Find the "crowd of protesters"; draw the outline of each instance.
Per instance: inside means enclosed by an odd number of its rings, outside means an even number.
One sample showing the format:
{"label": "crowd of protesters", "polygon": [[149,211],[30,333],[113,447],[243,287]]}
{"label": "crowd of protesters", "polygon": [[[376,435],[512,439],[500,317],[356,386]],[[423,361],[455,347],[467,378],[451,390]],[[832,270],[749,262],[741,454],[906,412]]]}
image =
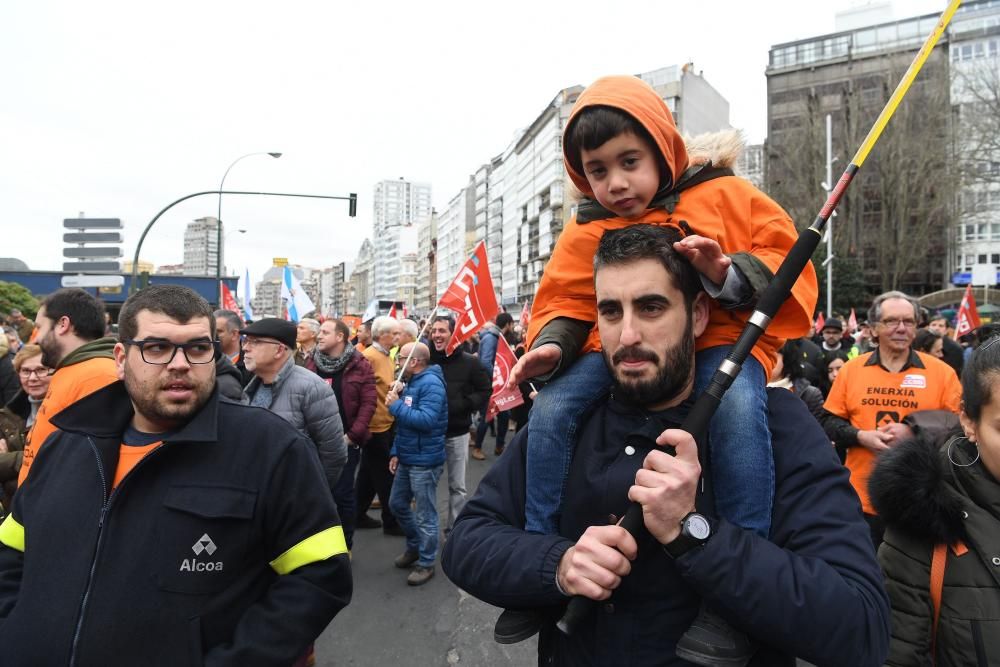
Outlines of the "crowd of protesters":
{"label": "crowd of protesters", "polygon": [[[908,295],[891,291],[876,298],[854,331],[848,331],[843,317],[828,317],[814,336],[786,341],[778,353],[768,386],[800,398],[846,469],[885,574],[894,617],[888,664],[910,664],[933,647],[957,665],[970,656],[992,655],[991,611],[1000,607],[991,527],[1000,519],[992,510],[998,496],[992,383],[1000,364],[993,330],[956,341],[947,319],[924,309]],[[498,341],[502,336],[519,357],[525,354],[525,331],[504,311],[450,354],[446,347],[455,330],[454,318],[440,314],[429,322],[380,316],[354,330],[337,318],[305,319],[297,325],[274,317],[247,324],[235,311],[212,311],[217,392],[274,414],[293,427],[289,436],[310,444],[323,478],[321,489],[335,506],[346,552],[353,547],[355,529],[381,528],[387,537],[403,537],[394,566],[407,570],[407,584],[420,587],[432,578],[443,547],[470,499],[466,483],[468,458],[485,460],[489,442],[498,461],[508,447],[508,431],[525,431],[532,397],[545,383],[521,383],[524,405],[489,422],[485,420]],[[58,433],[72,405],[110,393],[125,374],[115,358],[135,347],[139,362],[151,363],[152,347],[127,329],[116,338],[106,337],[104,306],[81,290],[63,289],[44,299],[33,323],[17,312],[6,320],[1,370],[16,382],[0,411],[0,504],[19,522],[28,520],[26,500],[14,494],[35,458],[46,470],[45,436]],[[945,585],[935,593],[930,567],[934,557],[948,565]],[[448,511],[439,519],[435,501],[440,478],[447,476]],[[195,369],[191,349],[167,334],[168,346],[177,345],[173,359],[186,358]],[[127,429],[121,447],[149,448],[150,442]],[[982,606],[971,621],[956,610],[971,600]],[[3,601],[6,574],[0,572],[0,618],[12,611]],[[980,648],[963,646],[968,630],[983,637]],[[311,647],[305,647],[296,664],[312,664]],[[121,486],[138,466],[134,465],[114,482]],[[0,540],[10,551],[9,531],[0,530]],[[133,395],[133,411],[142,410],[143,402]],[[156,440],[157,446],[169,441],[173,432]],[[204,532],[216,544],[218,532]],[[934,550],[947,544],[943,557]]]}

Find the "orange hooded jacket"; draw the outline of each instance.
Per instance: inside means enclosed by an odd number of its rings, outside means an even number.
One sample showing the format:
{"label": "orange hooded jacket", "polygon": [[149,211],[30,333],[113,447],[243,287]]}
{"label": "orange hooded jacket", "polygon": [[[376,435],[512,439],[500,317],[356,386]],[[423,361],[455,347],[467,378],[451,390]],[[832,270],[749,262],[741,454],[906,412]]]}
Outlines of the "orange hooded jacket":
{"label": "orange hooded jacket", "polygon": [[111,354],[116,340],[109,338],[101,338],[86,344],[65,358],[52,376],[47,393],[39,409],[25,446],[22,465],[18,479],[19,486],[25,482],[35,456],[47,438],[57,430],[50,418],[77,401],[118,380],[116,363]]}
{"label": "orange hooded jacket", "polygon": [[[649,209],[639,220],[613,217],[580,224],[575,215],[562,232],[544,272],[533,303],[528,335],[529,348],[546,325],[559,316],[592,322],[596,321],[596,301],[593,278],[593,259],[603,232],[640,223],[667,225],[682,229],[684,222],[693,233],[716,240],[726,254],[749,253],[775,272],[798,237],[795,226],[785,211],[748,181],[734,176],[721,176],[682,191],[672,214],[664,208]],[[687,149],[666,104],[648,83],[630,75],[601,78],[581,93],[568,119],[567,129],[582,110],[593,105],[615,107],[630,114],[651,134],[675,181],[690,167]],[[796,282],[790,298],[782,306],[752,352],[769,376],[783,339],[803,337],[810,331],[819,288],[811,262]],[[697,341],[697,350],[734,344],[751,311],[726,311],[713,302],[708,328]],[[564,154],[564,164],[573,183],[588,199],[595,196],[585,176],[576,172]],[[592,329],[582,352],[601,350],[596,327]]]}

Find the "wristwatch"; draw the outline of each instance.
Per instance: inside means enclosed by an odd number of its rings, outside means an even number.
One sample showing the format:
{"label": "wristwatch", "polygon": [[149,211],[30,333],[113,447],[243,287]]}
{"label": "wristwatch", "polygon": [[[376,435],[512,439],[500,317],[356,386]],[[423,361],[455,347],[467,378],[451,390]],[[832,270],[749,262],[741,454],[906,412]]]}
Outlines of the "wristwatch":
{"label": "wristwatch", "polygon": [[670,557],[675,559],[695,548],[704,545],[710,538],[712,534],[712,526],[706,517],[696,512],[690,512],[680,522],[681,530],[678,536],[668,544],[663,545],[663,549]]}

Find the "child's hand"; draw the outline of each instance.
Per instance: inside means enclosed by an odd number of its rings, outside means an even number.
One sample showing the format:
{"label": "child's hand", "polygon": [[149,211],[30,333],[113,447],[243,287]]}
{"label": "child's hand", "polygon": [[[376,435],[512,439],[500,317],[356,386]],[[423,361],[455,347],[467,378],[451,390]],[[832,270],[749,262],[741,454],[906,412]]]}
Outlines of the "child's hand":
{"label": "child's hand", "polygon": [[561,350],[559,346],[554,344],[543,344],[537,348],[529,351],[522,356],[511,370],[506,388],[511,390],[528,379],[547,374],[556,368],[561,358]]}
{"label": "child's hand", "polygon": [[715,240],[696,235],[692,235],[674,243],[674,249],[685,257],[697,271],[706,277],[716,285],[720,286],[724,283],[727,272],[732,263],[731,258],[724,254],[719,244]]}

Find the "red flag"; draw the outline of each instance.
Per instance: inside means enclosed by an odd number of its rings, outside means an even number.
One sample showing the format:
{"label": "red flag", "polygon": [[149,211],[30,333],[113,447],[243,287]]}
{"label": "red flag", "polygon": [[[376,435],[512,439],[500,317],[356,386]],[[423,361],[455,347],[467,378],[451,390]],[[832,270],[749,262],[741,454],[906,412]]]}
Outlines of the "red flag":
{"label": "red flag", "polygon": [[526,302],[522,308],[520,316],[519,324],[526,333],[530,320],[530,304]]}
{"label": "red flag", "polygon": [[854,307],[852,309],[848,321],[847,325],[848,329],[848,333],[854,333],[858,328],[858,324],[856,315]]}
{"label": "red flag", "polygon": [[220,281],[222,300],[221,298],[222,304],[221,305],[222,309],[229,310],[238,314],[239,315],[241,311],[232,293],[226,284]]}
{"label": "red flag", "polygon": [[516,387],[510,390],[505,389],[512,368],[516,362],[516,356],[503,336],[500,336],[494,361],[492,386],[493,390],[489,403],[486,416],[487,421],[492,420],[497,413],[511,409],[524,403],[520,390]]}
{"label": "red flag", "polygon": [[825,324],[825,319],[822,311],[820,311],[815,323],[815,333],[820,334]]}
{"label": "red flag", "polygon": [[973,293],[971,283],[966,289],[958,312],[956,318],[956,324],[954,334],[956,340],[979,327],[981,323]]}
{"label": "red flag", "polygon": [[395,319],[398,319],[397,316],[396,306],[395,303],[393,303],[387,316]]}
{"label": "red flag", "polygon": [[408,311],[407,307],[404,302],[404,304],[402,310],[403,315],[403,319],[407,319],[408,317]]}
{"label": "red flag", "polygon": [[438,303],[440,307],[447,308],[457,313],[455,330],[447,346],[446,353],[450,355],[457,347],[470,338],[489,321],[495,318],[499,310],[488,266],[485,243],[481,241],[476,247],[473,254],[461,269]]}

